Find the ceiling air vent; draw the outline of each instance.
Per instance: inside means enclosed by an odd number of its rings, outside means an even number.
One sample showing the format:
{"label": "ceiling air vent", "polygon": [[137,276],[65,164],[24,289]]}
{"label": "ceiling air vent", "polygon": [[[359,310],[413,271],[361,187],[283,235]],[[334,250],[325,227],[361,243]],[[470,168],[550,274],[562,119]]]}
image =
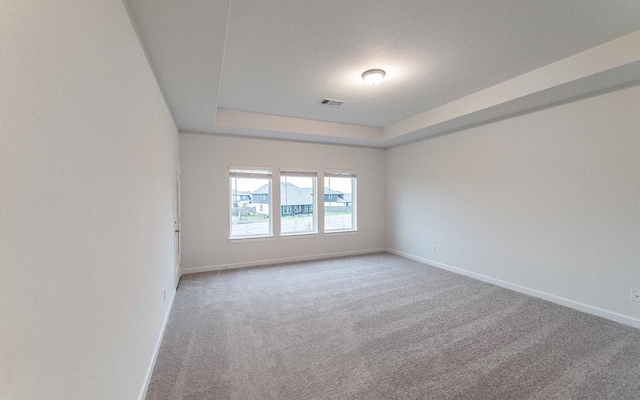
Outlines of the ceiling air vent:
{"label": "ceiling air vent", "polygon": [[346,102],[344,101],[332,99],[328,99],[324,98],[320,103],[322,105],[324,105],[334,107],[339,107]]}

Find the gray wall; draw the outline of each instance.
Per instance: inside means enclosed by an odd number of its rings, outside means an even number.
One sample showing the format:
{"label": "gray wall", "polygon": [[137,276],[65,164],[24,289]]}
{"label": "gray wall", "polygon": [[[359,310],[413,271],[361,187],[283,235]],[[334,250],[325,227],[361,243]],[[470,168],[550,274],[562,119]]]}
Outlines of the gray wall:
{"label": "gray wall", "polygon": [[136,399],[141,392],[173,291],[172,169],[177,153],[177,132],[121,0],[55,1],[4,2],[0,16],[0,88],[0,212],[2,223],[0,238],[0,399]]}
{"label": "gray wall", "polygon": [[[384,248],[385,233],[385,151],[374,149],[292,142],[202,135],[190,133],[180,133],[182,195],[183,271],[188,271],[261,264],[271,262],[345,254]],[[312,237],[301,236],[280,238],[278,226],[274,226],[275,237],[267,240],[251,241],[229,241],[229,189],[228,172],[229,166],[243,166],[270,167],[274,172],[274,182],[278,182],[280,168],[308,168],[317,170],[332,169],[356,170],[358,175],[358,232],[354,233],[317,235]],[[274,198],[278,198],[279,194],[274,193]]]}
{"label": "gray wall", "polygon": [[446,268],[457,268],[466,273],[591,312],[598,313],[640,327],[640,303],[630,302],[630,290],[640,286],[640,87],[636,86],[413,144],[392,149],[387,152],[387,245],[392,249]]}

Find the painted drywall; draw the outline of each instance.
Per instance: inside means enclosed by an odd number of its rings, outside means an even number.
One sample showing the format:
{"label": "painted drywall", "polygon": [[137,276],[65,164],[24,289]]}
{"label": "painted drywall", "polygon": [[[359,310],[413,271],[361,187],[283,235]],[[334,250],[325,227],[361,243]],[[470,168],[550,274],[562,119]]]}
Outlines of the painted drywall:
{"label": "painted drywall", "polygon": [[626,322],[640,327],[640,303],[630,301],[630,290],[640,286],[640,86],[624,89],[409,145],[387,150],[387,243],[390,248],[412,256],[525,288],[626,318]]}
{"label": "painted drywall", "polygon": [[0,398],[11,400],[40,399],[136,399],[141,393],[173,292],[172,168],[178,153],[178,134],[124,6],[121,0],[55,1],[29,0],[3,3],[0,15],[0,113],[0,216]]}
{"label": "painted drywall", "polygon": [[[365,148],[207,135],[181,132],[180,136],[182,203],[183,271],[190,272],[208,269],[262,264],[266,262],[308,258],[357,252],[383,248],[385,227],[385,150]],[[280,238],[277,233],[278,229],[274,226],[275,237],[269,240],[255,241],[229,241],[229,166],[245,166],[268,167],[274,171],[274,180],[281,168],[307,168],[322,171],[326,169],[340,169],[357,171],[357,198],[358,232],[350,234],[321,234],[312,237]]]}

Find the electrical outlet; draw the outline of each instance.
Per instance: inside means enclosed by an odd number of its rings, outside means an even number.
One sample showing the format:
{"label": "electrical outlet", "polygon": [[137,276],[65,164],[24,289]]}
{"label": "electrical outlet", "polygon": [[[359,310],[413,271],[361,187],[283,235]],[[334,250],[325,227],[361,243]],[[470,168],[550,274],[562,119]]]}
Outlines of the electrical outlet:
{"label": "electrical outlet", "polygon": [[222,249],[221,251],[221,255],[226,255],[226,249]]}
{"label": "electrical outlet", "polygon": [[632,301],[640,302],[640,289],[632,289],[631,292],[631,297]]}
{"label": "electrical outlet", "polygon": [[437,249],[436,245],[433,245],[432,247],[432,251],[435,253],[437,253]]}

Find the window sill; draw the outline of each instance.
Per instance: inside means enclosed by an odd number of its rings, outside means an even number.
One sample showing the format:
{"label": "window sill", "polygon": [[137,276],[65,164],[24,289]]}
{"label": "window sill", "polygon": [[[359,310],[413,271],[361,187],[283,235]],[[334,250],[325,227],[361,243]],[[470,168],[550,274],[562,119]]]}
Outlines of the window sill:
{"label": "window sill", "polygon": [[253,242],[270,241],[274,240],[274,236],[259,236],[255,237],[244,237],[228,238],[228,242],[234,244],[238,243]]}
{"label": "window sill", "polygon": [[324,234],[333,236],[333,235],[337,236],[342,235],[348,235],[357,234],[358,232],[358,230],[356,229],[354,230],[350,230],[330,231],[325,231]]}
{"label": "window sill", "polygon": [[309,233],[302,233],[286,234],[280,235],[280,239],[287,240],[295,239],[299,239],[314,238],[319,236],[317,232],[311,232]]}

